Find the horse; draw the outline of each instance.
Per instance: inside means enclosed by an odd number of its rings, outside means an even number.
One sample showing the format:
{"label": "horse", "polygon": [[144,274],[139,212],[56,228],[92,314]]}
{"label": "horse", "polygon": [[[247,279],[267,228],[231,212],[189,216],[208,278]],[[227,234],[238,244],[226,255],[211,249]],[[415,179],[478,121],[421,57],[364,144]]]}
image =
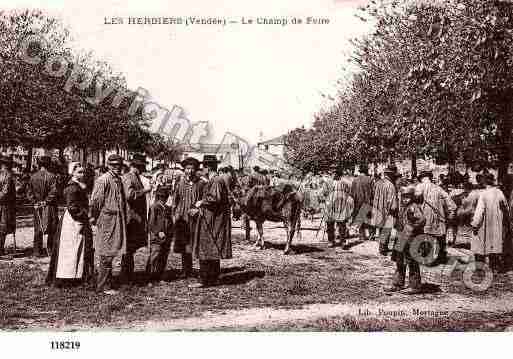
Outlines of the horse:
{"label": "horse", "polygon": [[250,241],[250,219],[256,223],[258,234],[258,238],[254,245],[261,249],[265,249],[266,245],[263,235],[263,223],[267,221],[283,223],[286,231],[286,243],[284,251],[285,255],[291,254],[291,244],[297,229],[299,238],[301,235],[301,211],[303,207],[304,200],[304,196],[301,192],[293,190],[292,186],[285,184],[281,190],[276,187],[270,186],[257,186],[247,191],[241,190],[239,194],[235,199],[233,207],[233,216],[235,220],[238,220],[245,214],[244,222],[246,230],[246,239]]}

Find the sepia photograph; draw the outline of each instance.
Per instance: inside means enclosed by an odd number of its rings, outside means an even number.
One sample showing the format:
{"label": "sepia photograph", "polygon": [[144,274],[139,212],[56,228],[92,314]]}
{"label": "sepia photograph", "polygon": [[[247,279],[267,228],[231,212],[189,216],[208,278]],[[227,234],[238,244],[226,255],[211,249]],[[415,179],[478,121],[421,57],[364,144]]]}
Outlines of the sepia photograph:
{"label": "sepia photograph", "polygon": [[362,334],[364,343],[369,334],[512,332],[513,323],[513,2],[502,0],[416,0],[136,1],[96,0],[82,1],[3,0],[0,12],[0,343],[21,333],[66,335],[47,338],[43,345],[52,352],[85,350],[80,336],[104,331],[130,343],[131,333],[210,333],[240,335],[250,343],[262,333]]}

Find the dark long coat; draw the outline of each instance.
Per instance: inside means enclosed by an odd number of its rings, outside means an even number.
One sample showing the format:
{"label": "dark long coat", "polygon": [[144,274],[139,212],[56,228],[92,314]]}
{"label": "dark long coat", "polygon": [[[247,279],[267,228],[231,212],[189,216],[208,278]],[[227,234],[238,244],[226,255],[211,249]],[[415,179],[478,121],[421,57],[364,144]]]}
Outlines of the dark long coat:
{"label": "dark long coat", "polygon": [[145,246],[148,240],[147,223],[147,214],[148,216],[146,194],[143,184],[137,174],[130,172],[122,177],[127,205],[127,249],[129,253],[134,252],[138,249]]}
{"label": "dark long coat", "polygon": [[27,191],[27,195],[30,201],[36,205],[37,205],[41,202],[46,202],[46,206],[40,206],[35,209],[34,220],[34,225],[37,230],[47,234],[53,234],[57,228],[59,219],[58,218],[58,198],[59,196],[57,182],[57,177],[53,174],[43,169],[35,173],[30,179]]}
{"label": "dark long coat", "polygon": [[173,197],[173,203],[175,227],[175,232],[174,253],[186,253],[192,249],[194,233],[197,226],[198,216],[191,216],[190,211],[194,206],[196,202],[202,199],[205,186],[205,182],[201,180],[190,182],[183,176],[179,181],[176,186]]}
{"label": "dark long coat", "polygon": [[14,233],[16,226],[16,193],[14,177],[11,173],[0,173],[0,234],[4,235]]}
{"label": "dark long coat", "polygon": [[205,203],[200,210],[199,219],[194,241],[193,252],[196,258],[200,260],[213,260],[228,259],[232,258],[231,225],[231,213],[228,184],[227,175],[223,174],[212,178],[206,186],[202,201]]}
{"label": "dark long coat", "polygon": [[[360,175],[352,182],[350,194],[353,199],[354,203],[354,207],[353,218],[356,218],[360,213],[361,210],[363,214],[367,213],[370,217],[373,201],[374,193],[374,183],[373,179],[369,176],[365,175]],[[369,219],[362,218],[358,218],[357,221],[365,221]],[[365,206],[365,208],[361,207]]]}

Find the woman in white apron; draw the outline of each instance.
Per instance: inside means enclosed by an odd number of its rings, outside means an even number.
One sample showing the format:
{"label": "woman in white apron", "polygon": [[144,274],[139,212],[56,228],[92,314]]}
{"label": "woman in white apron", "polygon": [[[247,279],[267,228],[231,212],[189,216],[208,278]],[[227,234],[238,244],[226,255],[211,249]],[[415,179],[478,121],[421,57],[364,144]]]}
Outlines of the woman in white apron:
{"label": "woman in white apron", "polygon": [[94,272],[94,256],[92,231],[89,222],[89,211],[87,187],[84,182],[85,176],[85,171],[81,164],[77,162],[70,163],[69,171],[72,177],[64,191],[64,195],[66,202],[66,209],[60,220],[59,228],[56,234],[47,280],[47,284],[53,284],[59,287],[77,285],[91,280]]}

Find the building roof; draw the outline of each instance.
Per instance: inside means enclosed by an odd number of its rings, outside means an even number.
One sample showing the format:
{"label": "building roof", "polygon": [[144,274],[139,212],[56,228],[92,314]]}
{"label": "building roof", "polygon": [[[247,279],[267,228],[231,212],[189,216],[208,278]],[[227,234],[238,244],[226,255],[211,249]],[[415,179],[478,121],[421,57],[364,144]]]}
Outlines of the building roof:
{"label": "building roof", "polygon": [[258,145],[285,145],[285,142],[287,135],[281,135],[281,136],[262,142],[258,143]]}

